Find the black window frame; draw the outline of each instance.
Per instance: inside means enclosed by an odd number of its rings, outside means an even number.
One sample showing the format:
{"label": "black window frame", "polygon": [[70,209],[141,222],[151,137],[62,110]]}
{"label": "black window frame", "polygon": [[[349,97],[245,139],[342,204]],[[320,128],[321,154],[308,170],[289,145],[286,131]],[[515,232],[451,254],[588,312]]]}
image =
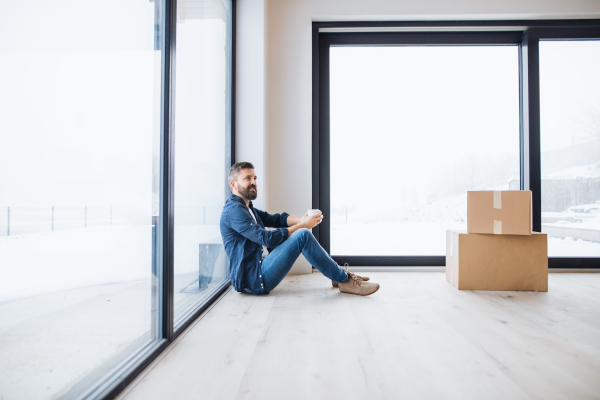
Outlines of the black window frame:
{"label": "black window frame", "polygon": [[[329,49],[333,46],[413,46],[519,45],[520,179],[521,190],[532,190],[532,222],[534,231],[541,231],[541,162],[540,129],[539,40],[600,40],[600,19],[580,20],[548,20],[462,21],[345,22],[312,22],[312,207],[323,211],[326,215],[330,215],[330,136]],[[333,255],[333,259],[339,263],[347,263],[352,266],[374,267],[383,266],[445,266],[445,256],[357,256]],[[549,268],[599,268],[600,257],[549,257]],[[325,250],[330,253],[330,219],[325,218],[323,223],[313,229],[313,233]]]}

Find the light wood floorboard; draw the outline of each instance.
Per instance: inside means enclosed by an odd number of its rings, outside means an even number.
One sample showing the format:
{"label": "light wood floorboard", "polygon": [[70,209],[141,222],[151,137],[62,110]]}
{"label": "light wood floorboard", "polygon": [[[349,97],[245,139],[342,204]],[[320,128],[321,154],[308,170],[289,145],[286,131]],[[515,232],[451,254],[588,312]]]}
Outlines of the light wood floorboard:
{"label": "light wood floorboard", "polygon": [[155,399],[600,399],[600,274],[550,274],[548,293],[519,292],[459,291],[445,281],[445,274],[437,272],[376,272],[369,275],[382,286],[376,294],[366,297],[340,293],[320,274],[289,276],[270,295],[258,296],[229,292],[158,361],[154,363],[120,395],[120,400]]}

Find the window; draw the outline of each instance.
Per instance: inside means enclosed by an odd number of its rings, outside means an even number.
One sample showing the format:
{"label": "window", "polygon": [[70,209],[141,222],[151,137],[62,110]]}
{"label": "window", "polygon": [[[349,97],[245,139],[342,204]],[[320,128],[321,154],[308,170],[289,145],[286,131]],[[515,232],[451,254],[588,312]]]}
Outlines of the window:
{"label": "window", "polygon": [[506,46],[339,46],[330,48],[331,166],[331,255],[387,256],[408,255],[445,255],[446,229],[466,229],[466,190],[506,190],[519,187],[519,62],[518,45]]}
{"label": "window", "polygon": [[600,63],[600,40],[548,40],[540,42],[541,147],[542,231],[549,234],[549,255],[565,257],[600,257],[600,77],[598,70]]}
{"label": "window", "polygon": [[[214,272],[206,290],[185,290],[197,283],[203,263],[215,253],[201,247],[218,235],[215,207],[222,206],[226,193],[226,174],[232,158],[233,108],[234,1],[212,1],[182,2],[179,11],[171,0],[108,0],[100,3],[60,0],[50,4],[42,1],[6,3],[0,18],[0,70],[0,306],[0,398],[113,398],[230,285],[223,255],[213,261]],[[181,63],[175,63],[175,30],[177,24]]]}
{"label": "window", "polygon": [[0,147],[0,227],[0,333],[1,395],[10,398],[52,398],[62,395],[76,397],[85,393],[114,369],[159,338],[157,266],[155,262],[155,221],[158,214],[160,108],[161,50],[155,41],[155,25],[161,31],[160,2],[120,0],[104,2],[16,2],[4,7],[1,19],[4,40],[0,43],[0,99],[2,143]]}
{"label": "window", "polygon": [[600,240],[597,219],[600,158],[595,134],[599,110],[597,66],[599,62],[600,20],[554,21],[336,22],[313,22],[313,208],[319,208],[329,217],[313,230],[320,243],[338,263],[365,266],[444,266],[445,230],[466,228],[466,190],[532,190],[532,228],[549,234],[549,267],[576,268],[597,267],[600,262]]}
{"label": "window", "polygon": [[222,243],[219,226],[221,210],[228,196],[227,173],[230,166],[230,98],[228,89],[231,76],[231,6],[228,2],[217,0],[209,2],[203,1],[178,2],[177,39],[176,121],[175,160],[175,232],[174,267],[175,273],[174,288],[175,326],[216,290],[229,280],[227,260]]}

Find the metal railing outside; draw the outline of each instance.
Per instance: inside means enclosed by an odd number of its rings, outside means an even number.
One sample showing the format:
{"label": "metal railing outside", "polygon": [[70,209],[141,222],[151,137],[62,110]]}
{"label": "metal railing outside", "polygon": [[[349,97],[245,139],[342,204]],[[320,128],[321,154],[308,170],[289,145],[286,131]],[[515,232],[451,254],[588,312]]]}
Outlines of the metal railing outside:
{"label": "metal railing outside", "polygon": [[[0,236],[10,236],[94,227],[129,224],[140,225],[152,224],[152,217],[140,211],[112,206],[102,207],[82,205],[84,206],[58,206],[36,207],[10,206],[0,208]],[[191,225],[219,224],[222,207],[214,206],[200,206],[196,207],[183,207],[175,209],[176,224]]]}

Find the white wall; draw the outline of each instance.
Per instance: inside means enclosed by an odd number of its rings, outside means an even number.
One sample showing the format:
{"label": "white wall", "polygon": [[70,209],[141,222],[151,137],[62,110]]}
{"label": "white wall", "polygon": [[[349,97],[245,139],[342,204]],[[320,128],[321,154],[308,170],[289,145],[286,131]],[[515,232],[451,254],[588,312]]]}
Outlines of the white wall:
{"label": "white wall", "polygon": [[[600,18],[600,0],[590,0],[399,0],[238,0],[238,29],[238,45],[238,65],[237,134],[239,157],[261,161],[260,175],[263,179],[264,207],[271,212],[286,211],[298,215],[311,206],[312,192],[311,170],[312,72],[311,21],[375,20],[535,19],[556,18]],[[294,268],[294,272],[310,272],[309,264],[302,258]],[[258,33],[256,37],[244,37],[253,32],[247,28],[252,23]],[[264,21],[263,29],[259,29],[260,21]],[[253,19],[256,13],[263,17]],[[251,63],[252,70],[245,69]]]}
{"label": "white wall", "polygon": [[259,197],[252,203],[259,209],[266,209],[266,190],[267,186],[265,169],[266,145],[265,128],[266,92],[265,69],[266,13],[266,0],[240,0],[237,4],[237,27],[236,43],[237,49],[236,102],[236,141],[235,148],[236,158],[233,162],[247,161],[253,163],[258,177],[258,183]]}

